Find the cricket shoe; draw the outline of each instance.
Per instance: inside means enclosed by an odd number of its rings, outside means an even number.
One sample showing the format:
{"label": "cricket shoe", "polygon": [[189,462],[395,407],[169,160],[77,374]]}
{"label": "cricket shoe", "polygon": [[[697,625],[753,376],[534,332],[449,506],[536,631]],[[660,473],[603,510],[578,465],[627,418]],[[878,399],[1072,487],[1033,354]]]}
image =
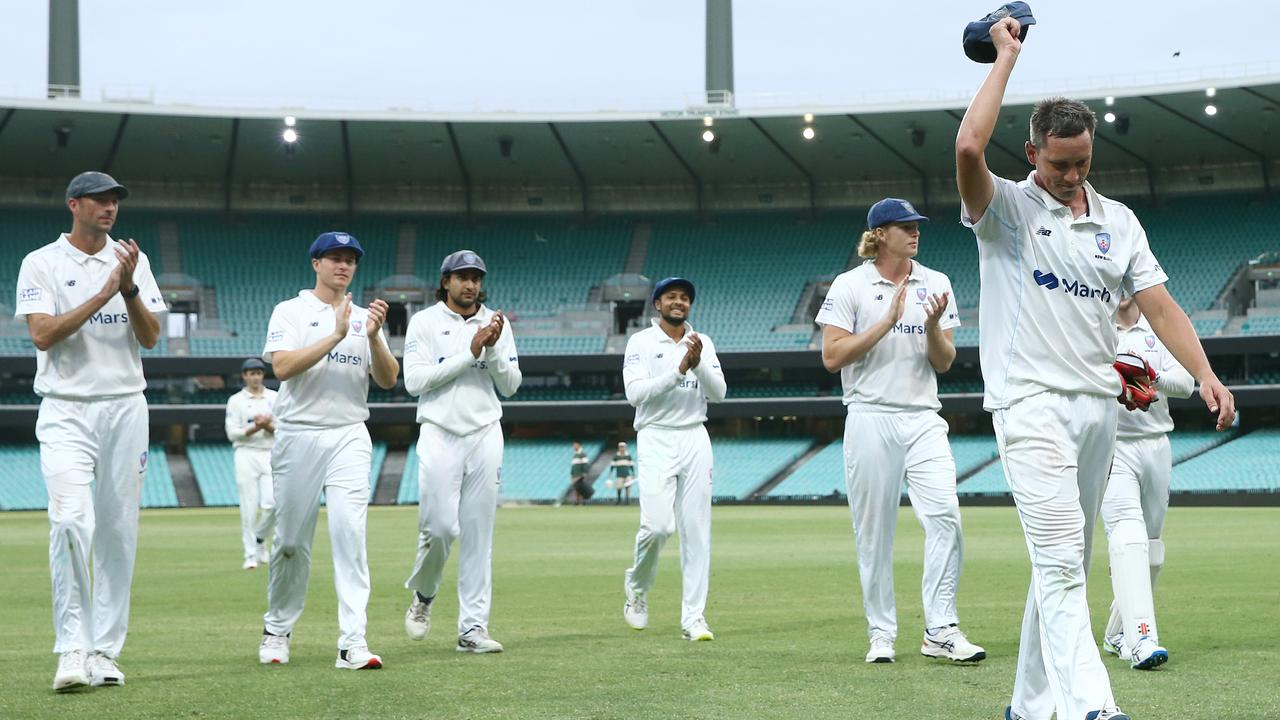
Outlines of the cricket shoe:
{"label": "cricket shoe", "polygon": [[1152,670],[1166,663],[1169,658],[1168,651],[1148,636],[1143,635],[1138,641],[1130,656],[1131,668],[1141,670]]}
{"label": "cricket shoe", "polygon": [[944,627],[936,633],[926,630],[921,647],[921,654],[930,657],[946,659],[958,662],[977,662],[985,659],[986,655],[984,648],[971,643],[957,625],[953,624]]}
{"label": "cricket shoe", "polygon": [[865,663],[891,663],[895,662],[896,655],[893,640],[881,634],[874,634],[870,640],[870,648],[865,657]]}
{"label": "cricket shoe", "polygon": [[707,625],[705,619],[699,618],[691,623],[690,626],[684,629],[682,635],[683,639],[694,642],[709,641],[714,641],[714,635]]}
{"label": "cricket shoe", "polygon": [[1011,706],[1006,706],[1004,717],[1005,720],[1026,720],[1025,717],[1012,711]]}
{"label": "cricket shoe", "polygon": [[1130,720],[1130,717],[1117,708],[1112,708],[1095,711],[1091,711],[1086,714],[1085,720]]}
{"label": "cricket shoe", "polygon": [[362,646],[340,650],[335,665],[338,669],[361,670],[374,670],[383,668],[380,656],[370,652],[367,646]]}
{"label": "cricket shoe", "polygon": [[90,678],[90,684],[95,687],[113,685],[122,687],[125,683],[125,675],[114,659],[104,653],[94,652],[87,657],[86,664],[86,671]]}
{"label": "cricket shoe", "polygon": [[270,556],[269,552],[264,543],[260,541],[257,545],[256,553],[255,554],[257,562],[261,564],[269,564]]}
{"label": "cricket shoe", "polygon": [[258,562],[256,556],[245,559],[242,565],[242,569],[247,570],[255,570],[258,566]]}
{"label": "cricket shoe", "polygon": [[52,688],[58,692],[67,692],[90,686],[91,678],[88,672],[85,652],[78,650],[61,653]]}
{"label": "cricket shoe", "polygon": [[432,604],[431,600],[423,602],[415,591],[411,604],[405,613],[404,624],[407,635],[413,640],[417,641],[422,640],[427,636],[431,627],[431,610]]}
{"label": "cricket shoe", "polygon": [[459,636],[456,648],[457,652],[482,653],[501,653],[504,648],[500,643],[490,638],[486,630],[479,626],[474,626]]}
{"label": "cricket shoe", "polygon": [[624,619],[629,626],[636,630],[643,630],[647,627],[648,619],[647,599],[644,593],[634,591],[631,586],[631,576],[629,571],[624,578],[624,589],[626,596],[626,602],[624,606]]}
{"label": "cricket shoe", "polygon": [[277,636],[264,631],[259,648],[259,659],[261,664],[288,664],[290,648],[290,635]]}
{"label": "cricket shoe", "polygon": [[1106,653],[1119,657],[1128,657],[1130,654],[1124,643],[1124,636],[1122,632],[1112,635],[1104,636],[1102,648]]}

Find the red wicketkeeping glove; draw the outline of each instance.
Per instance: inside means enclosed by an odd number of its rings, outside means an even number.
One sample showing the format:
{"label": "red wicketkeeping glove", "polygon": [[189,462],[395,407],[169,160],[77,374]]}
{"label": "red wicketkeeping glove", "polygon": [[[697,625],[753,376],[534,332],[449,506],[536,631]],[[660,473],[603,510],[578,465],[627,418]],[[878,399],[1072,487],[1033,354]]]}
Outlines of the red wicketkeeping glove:
{"label": "red wicketkeeping glove", "polygon": [[1116,399],[1130,411],[1137,409],[1147,412],[1151,404],[1158,400],[1158,393],[1155,386],[1157,374],[1145,359],[1135,354],[1122,352],[1118,354],[1113,365],[1122,382],[1122,390]]}

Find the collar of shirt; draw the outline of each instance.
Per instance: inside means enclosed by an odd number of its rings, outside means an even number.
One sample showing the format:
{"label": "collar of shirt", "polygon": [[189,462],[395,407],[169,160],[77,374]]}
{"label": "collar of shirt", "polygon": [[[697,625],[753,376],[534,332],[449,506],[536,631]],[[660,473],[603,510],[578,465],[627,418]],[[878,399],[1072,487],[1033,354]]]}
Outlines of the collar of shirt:
{"label": "collar of shirt", "polygon": [[[868,259],[864,261],[863,265],[870,265],[869,271],[874,274],[872,285],[879,284],[893,286],[896,284],[886,278],[879,272],[879,268],[874,265],[874,259]],[[925,281],[921,267],[917,262],[911,259],[911,270],[908,277],[908,284],[917,283],[921,283]]]}
{"label": "collar of shirt", "polygon": [[1153,334],[1153,332],[1145,321],[1145,318],[1140,316],[1137,322],[1132,326],[1128,328],[1123,328],[1117,325],[1117,331],[1120,333],[1140,332],[1148,334]]}
{"label": "collar of shirt", "polygon": [[[1090,183],[1086,181],[1083,189],[1086,196],[1087,208],[1086,213],[1078,218],[1071,218],[1070,223],[1087,222],[1104,226],[1107,222],[1106,215],[1099,196]],[[1029,173],[1026,181],[1028,194],[1040,201],[1043,206],[1052,212],[1064,211],[1070,215],[1070,207],[1064,204],[1036,182],[1034,170]]]}
{"label": "collar of shirt", "polygon": [[311,289],[304,289],[299,292],[299,297],[310,310],[320,310],[326,307],[333,307],[317,297]]}
{"label": "collar of shirt", "polygon": [[657,318],[651,318],[651,326],[657,330],[659,337],[658,342],[665,342],[673,344],[677,344],[684,341],[690,334],[696,332],[688,322],[684,323],[685,333],[678,341],[671,338],[660,326],[661,319]]}
{"label": "collar of shirt", "polygon": [[470,316],[465,318],[460,314],[450,309],[444,301],[438,301],[437,304],[446,317],[461,321],[465,323],[470,322],[482,323],[482,316],[486,314],[487,309],[483,304],[479,305],[477,311]]}
{"label": "collar of shirt", "polygon": [[104,263],[109,263],[114,257],[114,241],[110,236],[106,236],[106,242],[101,250],[93,254],[85,253],[70,243],[67,234],[63,233],[57,242],[67,256],[79,264],[84,265],[91,259]]}

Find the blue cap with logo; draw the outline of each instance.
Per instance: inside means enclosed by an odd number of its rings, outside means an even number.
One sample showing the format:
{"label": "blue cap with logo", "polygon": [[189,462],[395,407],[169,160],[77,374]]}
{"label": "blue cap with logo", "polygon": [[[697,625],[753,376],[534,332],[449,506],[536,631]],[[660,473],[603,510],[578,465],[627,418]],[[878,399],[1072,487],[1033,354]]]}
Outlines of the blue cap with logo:
{"label": "blue cap with logo", "polygon": [[965,54],[972,60],[979,63],[990,64],[995,62],[997,53],[990,35],[990,28],[1005,17],[1012,17],[1020,22],[1019,42],[1024,41],[1029,31],[1029,26],[1037,23],[1027,2],[1016,1],[1005,4],[980,20],[967,24],[963,34],[963,46]]}
{"label": "blue cap with logo", "polygon": [[668,290],[673,287],[679,287],[684,289],[687,293],[691,304],[694,300],[695,296],[695,288],[692,282],[687,279],[679,277],[669,277],[660,281],[655,285],[652,296],[651,302],[655,302]]}
{"label": "blue cap with logo", "polygon": [[309,250],[310,257],[314,259],[319,258],[325,253],[333,250],[344,249],[349,249],[355,252],[357,259],[363,256],[364,250],[356,238],[348,233],[331,231],[319,235],[312,243]]}
{"label": "blue cap with logo", "polygon": [[872,205],[868,213],[867,220],[867,229],[874,229],[893,222],[928,221],[928,218],[918,213],[912,204],[906,200],[897,198],[886,198]]}
{"label": "blue cap with logo", "polygon": [[254,357],[250,357],[243,362],[241,368],[241,373],[256,369],[265,371],[265,364],[261,359]]}
{"label": "blue cap with logo", "polygon": [[464,269],[473,269],[483,273],[488,273],[485,263],[481,257],[472,250],[460,250],[446,256],[442,262],[440,272],[444,275]]}
{"label": "blue cap with logo", "polygon": [[65,199],[69,200],[103,192],[114,191],[120,200],[128,197],[129,191],[108,174],[95,171],[87,171],[79,174],[71,180],[66,190]]}

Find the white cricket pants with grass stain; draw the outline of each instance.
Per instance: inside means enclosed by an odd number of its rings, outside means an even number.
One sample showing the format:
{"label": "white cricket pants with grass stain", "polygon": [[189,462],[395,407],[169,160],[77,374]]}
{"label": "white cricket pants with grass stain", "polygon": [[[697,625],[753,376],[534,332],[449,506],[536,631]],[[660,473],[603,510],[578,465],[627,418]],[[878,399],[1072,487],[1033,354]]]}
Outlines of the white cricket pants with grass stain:
{"label": "white cricket pants with grass stain", "polygon": [[1029,720],[1048,720],[1055,713],[1063,720],[1083,719],[1087,713],[1115,705],[1109,679],[1091,631],[1086,584],[1094,527],[1106,485],[1116,437],[1115,398],[1075,393],[1067,394],[1046,391],[1016,402],[1011,407],[993,411],[993,423],[1005,475],[1013,495],[1029,551],[1032,575],[1023,620],[1011,709]]}
{"label": "white cricket pants with grass stain", "polygon": [[856,541],[864,608],[868,625],[868,636],[881,635],[895,640],[897,628],[893,575],[893,547],[902,483],[906,481],[912,508],[926,535],[921,588],[926,629],[957,623],[956,598],[962,561],[961,521],[957,497],[955,464],[947,438],[948,425],[936,412],[925,410],[912,411],[854,404],[848,407],[844,439],[845,478]]}
{"label": "white cricket pants with grass stain", "polygon": [[704,426],[698,425],[677,429],[646,427],[637,432],[637,445],[640,527],[636,537],[634,564],[625,574],[635,592],[648,592],[656,581],[659,555],[668,538],[678,530],[683,591],[681,625],[685,629],[704,617],[709,584],[711,544],[711,514],[713,459],[710,439]]}
{"label": "white cricket pants with grass stain", "polygon": [[1153,595],[1155,582],[1164,560],[1162,532],[1168,508],[1171,477],[1171,448],[1166,434],[1118,439],[1110,479],[1104,496],[1101,513],[1110,551],[1112,581],[1114,597],[1105,634],[1112,635],[1123,630],[1127,646],[1133,649],[1141,636],[1148,635],[1159,645],[1159,639]]}
{"label": "white cricket pants with grass stain", "polygon": [[311,567],[311,555],[322,490],[325,495],[338,604],[339,650],[366,645],[366,612],[370,591],[366,538],[367,509],[370,497],[371,439],[364,423],[328,428],[279,427],[271,456],[277,519],[268,580],[268,610],[264,616],[264,629],[275,635],[288,635],[303,613]]}
{"label": "white cricket pants with grass stain", "polygon": [[49,547],[56,654],[76,650],[119,656],[126,638],[130,606],[130,592],[136,552],[141,490],[148,458],[148,408],[142,392],[122,397],[92,401],[43,398],[35,427],[40,446],[41,466],[49,497],[50,540]]}
{"label": "white cricket pants with grass stain", "polygon": [[444,569],[455,540],[460,543],[457,588],[459,603],[458,631],[460,635],[475,626],[488,631],[492,596],[492,548],[505,442],[498,421],[467,435],[456,435],[430,423],[422,423],[417,448],[420,493],[418,547],[414,568],[404,587],[428,597],[435,597],[441,584]]}
{"label": "white cricket pants with grass stain", "polygon": [[276,518],[271,465],[271,450],[267,448],[239,447],[234,450],[234,470],[239,496],[243,552],[245,560],[256,559],[259,537],[266,541],[274,527]]}

